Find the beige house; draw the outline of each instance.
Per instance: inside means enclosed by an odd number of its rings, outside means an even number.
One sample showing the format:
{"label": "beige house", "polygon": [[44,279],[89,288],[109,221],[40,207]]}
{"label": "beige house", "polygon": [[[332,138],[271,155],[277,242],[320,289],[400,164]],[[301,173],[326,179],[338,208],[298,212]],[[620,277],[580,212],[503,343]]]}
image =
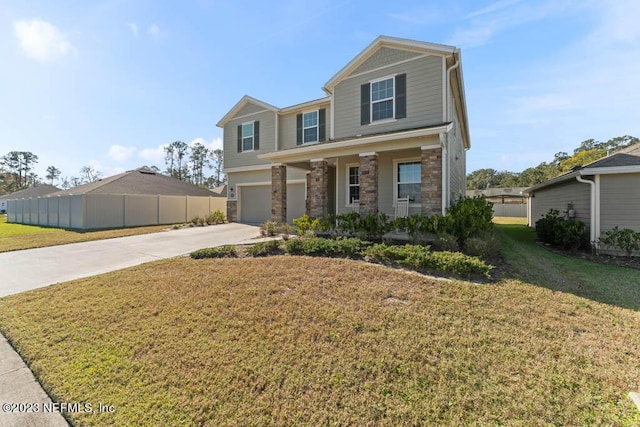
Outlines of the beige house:
{"label": "beige house", "polygon": [[281,109],[246,95],[216,124],[224,129],[225,171],[228,177],[227,213],[230,219],[250,223],[259,223],[270,219],[289,222],[305,213],[317,217],[359,210],[362,214],[382,212],[392,215],[398,198],[409,198],[409,213],[443,214],[453,201],[465,194],[466,152],[470,144],[460,50],[451,46],[380,36],[324,84],[325,97]]}
{"label": "beige house", "polygon": [[523,191],[529,197],[528,224],[532,226],[551,209],[556,209],[568,217],[572,217],[585,223],[590,228],[590,241],[595,242],[605,232],[617,226],[640,231],[640,144],[635,144],[611,155]]}

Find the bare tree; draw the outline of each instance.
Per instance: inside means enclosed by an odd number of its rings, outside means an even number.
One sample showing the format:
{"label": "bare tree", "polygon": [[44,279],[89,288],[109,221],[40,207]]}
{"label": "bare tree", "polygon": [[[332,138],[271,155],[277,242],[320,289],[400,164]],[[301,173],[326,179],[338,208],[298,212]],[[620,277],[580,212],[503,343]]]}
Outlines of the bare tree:
{"label": "bare tree", "polygon": [[88,183],[94,182],[102,178],[102,173],[97,170],[93,166],[89,165],[90,166],[83,166],[80,170],[81,175],[82,173],[82,178],[83,182]]}

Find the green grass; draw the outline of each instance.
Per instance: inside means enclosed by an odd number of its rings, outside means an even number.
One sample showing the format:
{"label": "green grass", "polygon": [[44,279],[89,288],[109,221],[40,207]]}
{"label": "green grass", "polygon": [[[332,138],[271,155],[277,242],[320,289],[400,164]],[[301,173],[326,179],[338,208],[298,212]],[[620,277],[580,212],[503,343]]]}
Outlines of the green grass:
{"label": "green grass", "polygon": [[110,230],[88,231],[79,231],[67,230],[59,228],[43,227],[31,225],[8,223],[6,221],[6,215],[0,215],[0,253],[4,252],[73,243],[97,240],[158,232],[166,229],[170,226],[164,225],[137,227]]}
{"label": "green grass", "polygon": [[[75,425],[221,425],[627,425],[640,425],[640,415],[626,393],[640,389],[640,311],[613,304],[511,277],[491,285],[435,280],[416,274],[349,260],[284,256],[262,258],[193,260],[188,258],[166,260],[0,299],[0,326],[56,401],[113,404],[114,414],[69,414]],[[499,233],[512,254],[506,256],[521,276],[527,250],[549,270],[565,264],[546,251],[538,252],[521,229],[500,226]],[[530,276],[553,283],[561,277],[560,272]],[[605,295],[611,287],[611,281],[601,283]]]}
{"label": "green grass", "polygon": [[536,244],[536,236],[534,230],[519,224],[502,224],[495,226],[503,249],[503,254],[508,265],[507,276],[518,280],[547,288],[556,291],[573,294],[590,300],[640,311],[640,271],[629,268],[624,268],[597,263],[577,257],[562,256],[552,252]]}

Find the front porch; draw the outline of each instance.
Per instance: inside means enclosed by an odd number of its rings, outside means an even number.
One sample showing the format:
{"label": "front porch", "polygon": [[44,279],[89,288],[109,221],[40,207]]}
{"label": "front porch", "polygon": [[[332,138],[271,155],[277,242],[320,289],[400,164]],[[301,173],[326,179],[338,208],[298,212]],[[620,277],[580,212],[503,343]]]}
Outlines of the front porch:
{"label": "front porch", "polygon": [[311,217],[324,217],[330,214],[340,214],[356,211],[364,215],[383,213],[393,217],[397,198],[409,197],[409,214],[421,213],[429,215],[442,214],[447,202],[443,197],[443,150],[439,143],[425,144],[417,147],[391,150],[372,151],[354,154],[319,157],[271,164],[271,220],[278,222],[287,222],[287,167],[306,170],[306,184],[305,199],[295,203],[305,203],[305,212]]}

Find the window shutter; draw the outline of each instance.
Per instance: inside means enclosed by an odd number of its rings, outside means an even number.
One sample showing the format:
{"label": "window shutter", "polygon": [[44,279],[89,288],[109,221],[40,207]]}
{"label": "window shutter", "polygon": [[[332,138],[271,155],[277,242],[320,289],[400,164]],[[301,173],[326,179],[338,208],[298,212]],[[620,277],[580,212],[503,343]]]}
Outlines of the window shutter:
{"label": "window shutter", "polygon": [[365,84],[361,85],[361,125],[366,125],[370,123],[370,82]]}
{"label": "window shutter", "polygon": [[254,150],[259,150],[259,121],[254,121],[253,125],[254,139],[253,138],[254,146]]}
{"label": "window shutter", "polygon": [[296,143],[297,145],[301,145],[303,143],[302,139],[303,127],[303,115],[301,114],[297,114],[296,119]]}
{"label": "window shutter", "polygon": [[395,77],[395,91],[396,89],[395,100],[396,103],[395,108],[395,118],[398,119],[406,118],[406,74],[400,74]]}
{"label": "window shutter", "polygon": [[242,152],[242,125],[238,125],[237,128],[237,149],[238,153]]}
{"label": "window shutter", "polygon": [[324,108],[319,110],[318,117],[318,123],[319,127],[318,136],[319,134],[318,141],[321,141],[319,142],[325,141],[326,137],[326,108],[325,110]]}

